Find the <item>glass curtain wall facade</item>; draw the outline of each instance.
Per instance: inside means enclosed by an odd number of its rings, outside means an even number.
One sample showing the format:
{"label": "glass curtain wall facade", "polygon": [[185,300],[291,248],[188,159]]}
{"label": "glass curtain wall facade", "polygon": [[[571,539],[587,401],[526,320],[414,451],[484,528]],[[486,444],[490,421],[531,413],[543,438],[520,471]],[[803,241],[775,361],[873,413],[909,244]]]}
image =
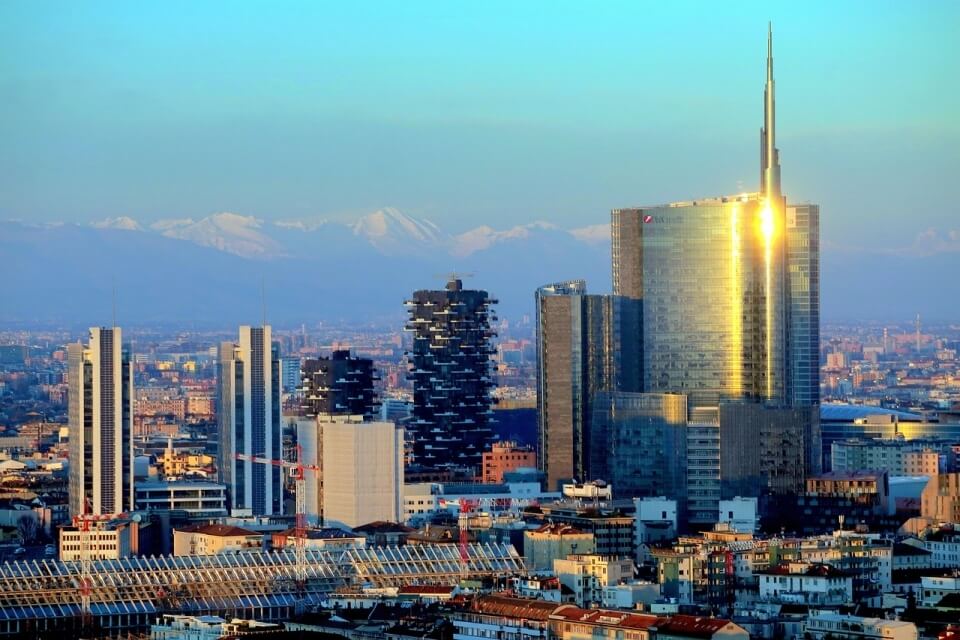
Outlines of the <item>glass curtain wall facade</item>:
{"label": "glass curtain wall facade", "polygon": [[687,397],[681,394],[601,392],[595,398],[592,420],[596,431],[603,433],[608,444],[602,455],[595,458],[594,470],[597,476],[611,482],[615,498],[670,496],[680,500],[686,494],[686,449]]}
{"label": "glass curtain wall facade", "polygon": [[790,400],[794,406],[807,406],[819,404],[819,322],[820,318],[819,299],[819,207],[815,205],[791,205],[787,207],[786,224],[786,243],[788,278],[789,326]]}
{"label": "glass curtain wall facade", "polygon": [[537,381],[539,443],[538,464],[547,477],[547,485],[552,488],[565,481],[603,478],[607,475],[609,440],[602,421],[594,422],[594,407],[601,392],[637,391],[640,383],[640,344],[632,338],[639,334],[640,302],[618,296],[586,294],[586,282],[579,280],[544,285],[536,293],[538,368]]}
{"label": "glass curtain wall facade", "polygon": [[708,525],[716,522],[721,495],[720,450],[720,422],[719,407],[700,407],[691,411],[687,429],[687,479],[685,507],[687,522],[702,525]]}
{"label": "glass curtain wall facade", "polygon": [[752,400],[779,403],[785,401],[786,373],[783,212],[771,207],[756,194],[647,208],[615,210],[612,217],[614,242],[628,261],[615,266],[615,294],[642,294],[643,391],[684,393],[690,397],[690,406],[715,406],[723,400]]}

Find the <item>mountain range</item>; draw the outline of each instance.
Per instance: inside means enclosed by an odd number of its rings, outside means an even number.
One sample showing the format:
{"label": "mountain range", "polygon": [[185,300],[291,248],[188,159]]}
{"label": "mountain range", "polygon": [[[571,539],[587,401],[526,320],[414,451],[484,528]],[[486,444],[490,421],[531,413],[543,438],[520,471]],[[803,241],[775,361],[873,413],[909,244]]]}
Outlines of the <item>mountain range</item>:
{"label": "mountain range", "polygon": [[501,300],[500,314],[511,318],[532,311],[534,289],[541,284],[559,279],[586,277],[601,292],[609,289],[609,248],[578,233],[540,222],[499,231],[485,226],[460,234],[449,234],[431,221],[407,215],[393,208],[380,209],[350,224],[334,221],[269,221],[233,213],[217,213],[201,219],[170,219],[144,224],[125,216],[87,224],[0,222],[0,259],[11,276],[0,280],[0,321],[22,323],[73,322],[84,324],[108,322],[115,290],[118,317],[129,322],[163,322],[205,325],[260,321],[265,304],[268,318],[273,323],[327,321],[395,320],[404,314],[403,301],[416,289],[442,287],[449,273],[462,273],[467,287],[485,288]]}
{"label": "mountain range", "polygon": [[[403,316],[403,300],[415,289],[441,287],[449,272],[465,273],[466,286],[487,289],[500,300],[499,315],[510,319],[533,312],[533,291],[539,284],[584,277],[593,293],[610,291],[610,239],[608,223],[568,229],[540,221],[499,230],[486,225],[454,235],[432,222],[386,207],[350,223],[327,220],[266,220],[234,213],[218,213],[200,219],[174,218],[143,224],[125,215],[88,224],[0,222],[0,260],[8,277],[0,279],[0,322],[97,324],[110,321],[115,290],[116,312],[121,322],[164,322],[203,326],[258,322],[265,311],[273,323],[396,321]],[[931,318],[956,315],[960,301],[960,280],[940,275],[960,273],[960,252],[954,237],[942,240],[919,237],[930,250],[884,251],[826,246],[822,255],[822,311],[824,319],[901,319],[919,312]],[[913,284],[919,282],[939,282],[936,296]]]}

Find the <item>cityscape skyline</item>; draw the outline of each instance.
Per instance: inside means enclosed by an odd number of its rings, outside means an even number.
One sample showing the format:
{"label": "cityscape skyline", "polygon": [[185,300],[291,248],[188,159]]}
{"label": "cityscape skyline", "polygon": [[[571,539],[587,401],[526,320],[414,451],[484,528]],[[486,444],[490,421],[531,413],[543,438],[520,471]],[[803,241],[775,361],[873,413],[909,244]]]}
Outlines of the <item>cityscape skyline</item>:
{"label": "cityscape skyline", "polygon": [[[253,4],[139,7],[106,1],[42,14],[26,3],[0,8],[0,41],[18,51],[13,100],[0,105],[0,136],[6,109],[24,117],[13,144],[43,129],[5,176],[24,188],[0,207],[0,391],[0,637],[166,640],[310,637],[377,640],[585,640],[955,640],[960,634],[960,282],[953,276],[960,236],[945,200],[953,157],[955,85],[940,87],[960,6],[885,4],[795,7],[611,4],[411,3],[354,7],[291,0],[268,11]],[[160,218],[158,209],[181,199],[197,207],[224,194],[255,208],[267,198],[296,218],[228,213]],[[95,201],[125,207],[133,193],[151,206],[91,222],[45,220],[44,206],[67,200],[66,220]],[[925,232],[894,250],[885,224],[904,203]],[[351,192],[396,203],[358,217],[342,209],[312,216]],[[762,50],[754,21],[767,11],[764,83],[746,83]],[[603,223],[569,223],[586,201],[609,212]],[[2,220],[4,206],[31,208],[34,220]],[[398,127],[424,134],[397,155]],[[869,135],[886,136],[886,155],[861,142]],[[554,217],[523,224],[516,215],[544,210]],[[380,128],[367,142],[354,138],[371,122]],[[944,147],[917,161],[930,139]],[[740,140],[754,142],[741,168]],[[830,225],[843,247],[822,237]],[[107,172],[117,189],[101,190]]]}

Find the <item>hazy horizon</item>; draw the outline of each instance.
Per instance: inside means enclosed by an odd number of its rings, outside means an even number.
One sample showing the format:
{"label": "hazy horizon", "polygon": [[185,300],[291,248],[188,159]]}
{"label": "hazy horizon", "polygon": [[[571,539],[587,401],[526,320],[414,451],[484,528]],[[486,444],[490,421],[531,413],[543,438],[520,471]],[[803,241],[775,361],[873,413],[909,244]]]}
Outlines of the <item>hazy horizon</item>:
{"label": "hazy horizon", "polygon": [[949,176],[960,169],[957,78],[960,62],[951,35],[960,13],[956,4],[824,3],[792,7],[743,2],[733,6],[615,3],[587,8],[574,3],[486,3],[472,6],[434,2],[354,7],[325,3],[199,5],[174,2],[155,7],[103,1],[54,12],[31,2],[0,6],[0,55],[5,101],[0,107],[0,131],[7,143],[0,155],[0,219],[84,222],[125,215],[147,223],[164,218],[199,218],[224,210],[267,219],[352,218],[389,205],[459,232],[484,224],[500,228],[541,219],[569,228],[604,222],[611,208],[689,199],[757,189],[766,21],[774,23],[779,142],[785,191],[791,199],[822,204],[824,243],[901,249],[923,233],[946,239],[958,226],[950,205]]}
{"label": "hazy horizon", "polygon": [[[488,226],[496,233],[541,220],[566,230],[607,223],[611,209],[757,190],[767,21],[773,22],[777,94],[777,139],[788,200],[820,204],[824,319],[927,314],[945,319],[957,314],[958,285],[941,276],[960,269],[960,228],[950,180],[960,169],[960,55],[953,43],[960,4],[818,3],[792,6],[747,1],[736,5],[544,2],[464,4],[426,1],[369,6],[311,2],[143,5],[118,2],[79,3],[59,12],[41,4],[11,2],[0,6],[0,136],[0,221],[91,223],[127,215],[144,227],[163,219],[203,220],[220,211],[265,220],[351,221],[388,206],[419,220],[431,220],[450,236]],[[43,317],[51,297],[62,305],[105,293],[63,256],[81,253],[69,243],[90,242],[99,271],[139,284],[125,268],[132,260],[181,261],[210,287],[239,287],[233,280],[257,273],[282,287],[302,268],[279,259],[269,268],[149,239],[123,251],[110,235],[28,236],[9,226],[0,226],[0,256],[28,281],[5,283],[6,319],[23,316],[23,306]],[[609,291],[609,255],[546,232],[533,248],[435,256],[396,275],[397,266],[382,258],[344,287],[367,284],[377,269],[395,279],[370,294],[402,297],[410,287],[434,285],[437,271],[468,268],[484,275],[476,285],[506,289],[512,304],[527,308],[538,278],[588,277],[595,292]],[[143,273],[155,295],[177,296],[164,274]],[[288,234],[275,245],[307,243]],[[44,255],[50,271],[35,270]]]}

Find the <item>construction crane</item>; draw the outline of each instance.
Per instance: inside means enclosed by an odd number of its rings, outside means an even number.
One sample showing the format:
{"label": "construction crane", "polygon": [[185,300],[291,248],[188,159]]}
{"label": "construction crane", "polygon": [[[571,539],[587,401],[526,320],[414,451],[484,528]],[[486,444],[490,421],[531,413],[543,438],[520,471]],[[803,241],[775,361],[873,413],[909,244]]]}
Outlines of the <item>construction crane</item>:
{"label": "construction crane", "polygon": [[469,554],[468,549],[469,537],[468,533],[470,517],[480,502],[473,499],[461,498],[459,502],[459,512],[458,516],[459,534],[459,547],[460,563],[461,581],[465,580],[468,575],[469,567]]}
{"label": "construction crane", "polygon": [[89,627],[92,622],[91,596],[92,592],[92,563],[90,539],[91,525],[126,517],[125,513],[113,514],[87,514],[88,499],[84,499],[83,513],[75,516],[73,520],[73,525],[80,532],[80,574],[79,587],[81,599],[81,612],[84,628]]}
{"label": "construction crane", "polygon": [[[469,572],[469,554],[468,550],[470,522],[470,516],[479,514],[478,509],[486,508],[491,511],[508,509],[512,506],[521,507],[540,504],[536,499],[520,498],[470,498],[462,497],[457,499],[458,509],[459,547],[461,579],[465,579]],[[439,505],[444,506],[447,502],[441,499]]]}
{"label": "construction crane", "polygon": [[305,481],[306,471],[320,472],[320,466],[303,464],[301,444],[296,444],[296,462],[279,459],[271,459],[238,453],[234,455],[237,460],[281,467],[289,470],[295,483],[295,581],[300,598],[298,604],[302,604],[306,586],[306,537],[307,533],[306,512],[306,488]]}

